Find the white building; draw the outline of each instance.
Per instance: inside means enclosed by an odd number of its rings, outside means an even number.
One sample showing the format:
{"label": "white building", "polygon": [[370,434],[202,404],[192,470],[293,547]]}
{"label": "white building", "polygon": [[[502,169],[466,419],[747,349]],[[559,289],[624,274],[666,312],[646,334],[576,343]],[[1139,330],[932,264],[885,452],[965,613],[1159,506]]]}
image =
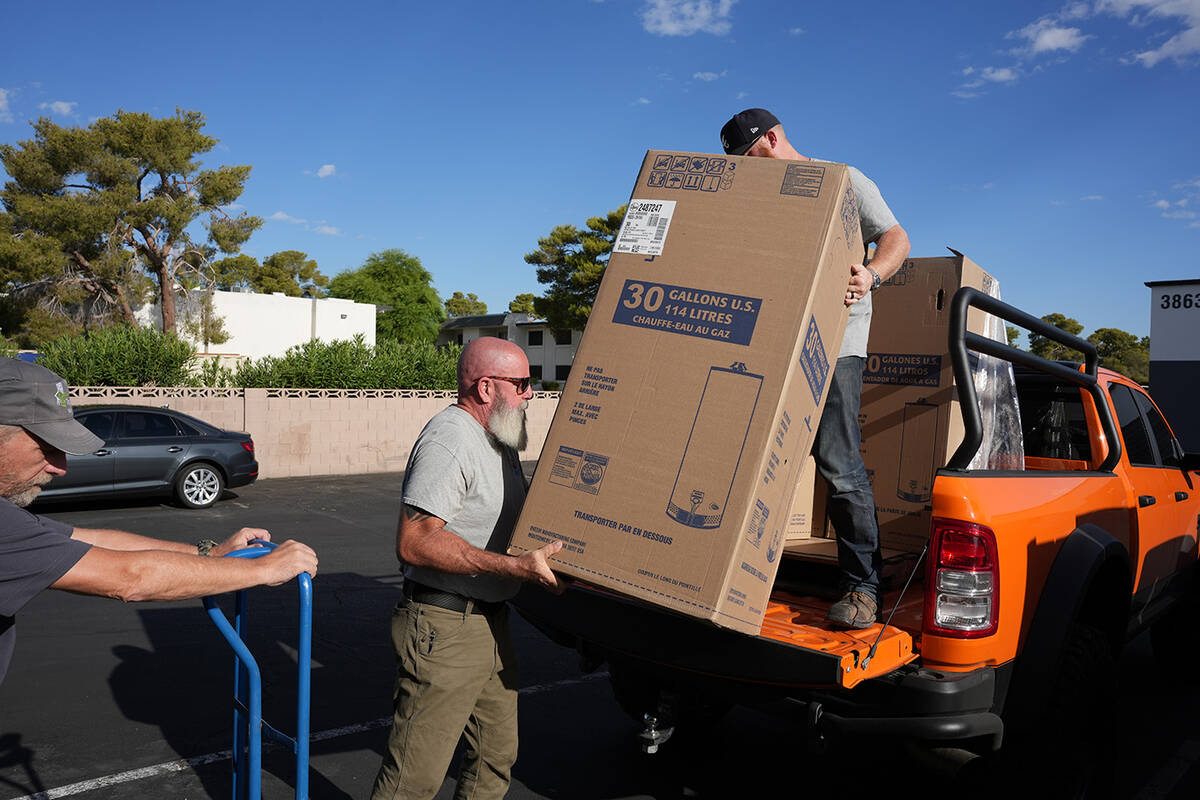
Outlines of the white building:
{"label": "white building", "polygon": [[1145,282],[1151,291],[1150,358],[1150,391],[1186,452],[1200,451],[1200,415],[1196,414],[1195,389],[1200,383],[1200,279]]}
{"label": "white building", "polygon": [[544,320],[537,319],[526,313],[498,313],[452,317],[442,324],[437,341],[439,346],[451,343],[464,344],[482,336],[492,336],[512,341],[521,346],[529,359],[531,375],[535,384],[539,382],[564,382],[570,370],[582,333],[578,331],[551,329]]}
{"label": "white building", "polygon": [[[329,341],[350,339],[361,333],[366,344],[373,346],[375,342],[376,306],[343,299],[329,298],[291,297],[281,293],[261,294],[245,291],[217,291],[213,292],[213,313],[222,320],[229,339],[222,344],[205,346],[202,342],[193,342],[198,352],[217,354],[241,359],[283,355],[288,348],[313,340]],[[161,327],[161,313],[157,304],[140,307],[135,313],[140,324]],[[177,301],[177,329],[181,337],[186,339],[184,316],[199,307],[198,297],[190,301]]]}

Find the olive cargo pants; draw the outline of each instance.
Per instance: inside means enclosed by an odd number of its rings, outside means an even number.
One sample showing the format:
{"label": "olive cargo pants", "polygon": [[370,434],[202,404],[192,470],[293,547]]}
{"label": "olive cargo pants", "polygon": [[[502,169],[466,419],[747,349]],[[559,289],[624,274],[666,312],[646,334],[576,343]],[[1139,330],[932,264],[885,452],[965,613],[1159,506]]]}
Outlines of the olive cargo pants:
{"label": "olive cargo pants", "polygon": [[402,601],[393,612],[391,632],[397,660],[397,675],[394,690],[394,718],[387,749],[371,795],[372,800],[429,800],[439,791],[460,737],[465,737],[465,749],[455,800],[500,800],[506,794],[517,753],[518,666],[509,630],[508,606],[487,614],[456,612],[416,602]]}

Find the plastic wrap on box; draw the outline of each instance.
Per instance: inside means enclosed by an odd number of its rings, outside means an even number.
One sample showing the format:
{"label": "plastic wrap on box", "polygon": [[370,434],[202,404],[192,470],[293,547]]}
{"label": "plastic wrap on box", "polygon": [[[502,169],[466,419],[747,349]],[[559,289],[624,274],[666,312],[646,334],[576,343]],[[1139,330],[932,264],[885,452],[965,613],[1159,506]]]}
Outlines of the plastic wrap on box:
{"label": "plastic wrap on box", "polygon": [[[1023,469],[1024,461],[1023,437],[1013,369],[1010,362],[983,354],[971,353],[971,363],[976,392],[979,400],[983,432],[981,446],[969,465],[969,469]],[[995,341],[1008,342],[1003,319],[988,314],[986,324],[986,335]],[[995,299],[1001,299],[998,281],[990,279],[985,281],[984,290]]]}

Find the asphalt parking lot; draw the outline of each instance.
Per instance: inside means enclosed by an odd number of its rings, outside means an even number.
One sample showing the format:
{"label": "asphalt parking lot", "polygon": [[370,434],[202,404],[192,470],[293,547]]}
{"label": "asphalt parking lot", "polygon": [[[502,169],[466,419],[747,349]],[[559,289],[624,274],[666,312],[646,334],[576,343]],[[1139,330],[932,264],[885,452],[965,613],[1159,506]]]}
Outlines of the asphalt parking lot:
{"label": "asphalt parking lot", "polygon": [[[198,602],[131,605],[46,591],[19,615],[16,656],[0,694],[0,798],[221,798],[230,796],[232,656]],[[182,541],[221,537],[247,524],[268,528],[275,539],[297,538],[314,546],[322,560],[314,591],[310,797],[366,798],[386,740],[393,666],[387,626],[400,586],[392,547],[400,474],[267,480],[238,490],[212,508],[193,512],[151,500],[47,506],[35,510],[71,524],[117,528]],[[613,703],[604,673],[581,674],[574,654],[550,643],[518,619],[514,625],[522,660],[521,753],[509,798],[625,799],[701,797],[721,798],[888,791],[949,781],[942,764],[921,762],[895,743],[865,746],[846,756],[812,755],[785,720],[750,710],[735,710],[717,730],[678,735],[652,757],[639,752],[635,727]],[[1113,796],[1146,799],[1200,797],[1200,688],[1157,680],[1145,636],[1131,643],[1122,658],[1121,745]],[[284,731],[293,731],[297,592],[295,584],[250,592],[250,642],[265,674],[264,717]],[[263,797],[294,797],[289,755],[275,748],[264,757]],[[448,778],[438,798],[450,798],[453,784]]]}

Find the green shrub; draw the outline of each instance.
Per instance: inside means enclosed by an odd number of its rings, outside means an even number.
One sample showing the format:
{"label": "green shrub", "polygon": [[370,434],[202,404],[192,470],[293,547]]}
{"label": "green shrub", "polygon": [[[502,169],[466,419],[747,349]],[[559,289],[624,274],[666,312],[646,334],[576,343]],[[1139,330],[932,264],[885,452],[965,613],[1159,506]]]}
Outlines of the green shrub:
{"label": "green shrub", "polygon": [[282,357],[270,356],[240,364],[232,377],[233,385],[248,388],[424,389],[429,390],[454,390],[457,384],[456,371],[460,347],[455,346],[439,349],[430,344],[401,343],[391,340],[382,340],[373,348],[365,344],[362,335],[357,335],[354,339],[329,342],[313,341],[290,348]]}
{"label": "green shrub", "polygon": [[54,339],[40,348],[42,365],[58,374],[73,386],[186,386],[197,382],[189,373],[189,363],[192,357],[192,347],[172,334],[165,334],[152,329],[121,325],[79,334],[71,334]]}
{"label": "green shrub", "polygon": [[211,358],[201,361],[196,377],[200,386],[218,388],[233,386],[233,371],[221,365],[218,359]]}

